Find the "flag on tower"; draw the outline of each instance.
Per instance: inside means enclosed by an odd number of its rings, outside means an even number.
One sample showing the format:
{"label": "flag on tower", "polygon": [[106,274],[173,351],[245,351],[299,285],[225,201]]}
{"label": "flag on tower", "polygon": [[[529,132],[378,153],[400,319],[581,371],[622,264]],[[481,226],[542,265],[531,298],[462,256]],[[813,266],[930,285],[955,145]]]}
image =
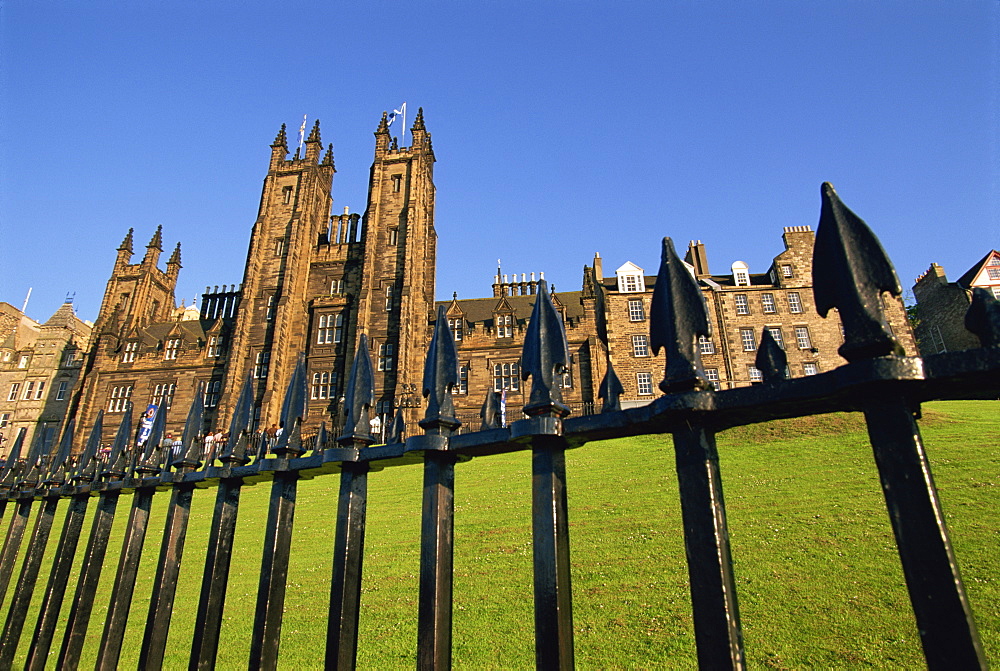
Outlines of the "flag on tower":
{"label": "flag on tower", "polygon": [[387,125],[391,126],[397,116],[402,117],[402,121],[405,131],[405,124],[406,102],[403,102],[399,109],[394,109],[388,116]]}
{"label": "flag on tower", "polygon": [[304,140],[304,136],[306,127],[307,119],[307,115],[303,115],[303,121],[300,127],[299,132],[299,147],[301,150]]}

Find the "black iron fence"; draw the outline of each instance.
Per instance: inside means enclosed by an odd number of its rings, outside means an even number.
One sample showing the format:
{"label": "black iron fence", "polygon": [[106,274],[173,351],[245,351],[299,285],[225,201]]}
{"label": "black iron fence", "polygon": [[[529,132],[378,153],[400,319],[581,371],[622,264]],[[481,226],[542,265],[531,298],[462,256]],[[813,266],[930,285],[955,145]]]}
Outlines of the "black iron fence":
{"label": "black iron fence", "polygon": [[[601,388],[602,412],[573,417],[561,398],[557,379],[569,360],[563,325],[542,283],[522,353],[522,374],[533,381],[523,417],[501,427],[497,394],[488,392],[477,430],[460,434],[450,390],[458,381],[458,360],[443,314],[439,314],[424,371],[425,418],[418,423],[423,434],[404,439],[401,417],[392,423],[387,444],[375,445],[369,421],[373,397],[373,372],[364,335],[353,365],[338,434],[301,435],[306,405],[306,370],[301,358],[284,399],[284,433],[264,441],[250,433],[253,394],[249,380],[235,406],[229,441],[203,464],[201,399],[194,402],[178,452],[160,446],[164,417],[157,417],[145,448],[134,447],[131,410],[126,412],[110,454],[100,455],[100,417],[84,452],[71,462],[72,425],[54,455],[30,454],[22,460],[23,432],[0,474],[0,512],[14,509],[0,556],[0,599],[7,593],[19,552],[25,553],[0,642],[0,668],[11,668],[43,562],[52,562],[25,668],[42,669],[58,645],[58,668],[77,668],[88,626],[103,627],[96,667],[113,670],[118,664],[154,495],[171,496],[140,653],[140,669],[161,667],[194,489],[214,487],[216,499],[190,656],[191,669],[215,666],[242,486],[270,480],[271,494],[248,667],[275,668],[278,657],[298,479],[340,475],[325,658],[329,669],[355,667],[364,549],[368,470],[423,461],[424,473],[416,662],[419,668],[448,668],[451,661],[454,468],[460,460],[520,450],[532,451],[535,648],[539,668],[572,668],[574,655],[565,451],[601,439],[656,433],[673,434],[698,658],[702,668],[744,668],[745,662],[715,433],[726,428],[768,420],[844,410],[864,412],[927,665],[936,668],[985,668],[985,662],[916,423],[921,401],[946,398],[996,398],[1000,393],[1000,304],[985,292],[977,290],[965,324],[981,338],[981,350],[905,358],[882,314],[881,294],[901,291],[893,268],[869,228],[825,185],[814,259],[815,298],[822,315],[835,308],[845,327],[844,366],[819,375],[788,380],[784,354],[765,329],[757,359],[763,385],[715,392],[701,369],[697,338],[710,335],[702,294],[666,238],[651,313],[651,345],[667,350],[663,395],[645,407],[620,410],[621,386],[610,363]],[[91,623],[94,600],[121,495],[131,496],[129,519],[104,621]],[[55,552],[44,552],[59,504],[69,507]],[[93,520],[82,565],[72,565],[88,506]],[[77,575],[75,595],[64,594],[72,573]],[[33,510],[36,522],[26,543],[24,537]]]}

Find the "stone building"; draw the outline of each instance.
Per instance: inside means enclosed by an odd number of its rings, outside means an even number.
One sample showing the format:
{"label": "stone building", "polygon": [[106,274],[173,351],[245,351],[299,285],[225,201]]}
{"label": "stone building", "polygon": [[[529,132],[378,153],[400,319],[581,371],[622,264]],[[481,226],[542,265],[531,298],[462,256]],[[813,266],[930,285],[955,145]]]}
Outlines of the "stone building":
{"label": "stone building", "polygon": [[25,450],[36,441],[42,441],[44,449],[51,448],[61,432],[71,399],[80,377],[84,354],[91,331],[91,325],[76,316],[71,303],[67,301],[45,322],[40,324],[7,303],[0,303],[0,417],[0,454],[5,456],[20,428],[27,428]]}
{"label": "stone building", "polygon": [[[242,284],[207,287],[199,307],[176,306],[175,289],[182,262],[179,242],[161,270],[162,230],[156,229],[140,261],[133,263],[133,230],[119,246],[83,368],[84,381],[69,410],[79,417],[81,442],[103,409],[105,437],[109,441],[130,400],[138,411],[168,409],[168,431],[181,431],[190,402],[201,393],[206,405],[206,429],[226,430],[235,398],[246,380],[254,381],[257,428],[278,425],[284,392],[299,356],[305,357],[309,387],[307,427],[338,426],[350,366],[363,333],[375,368],[375,424],[384,431],[399,407],[411,432],[422,414],[419,389],[436,306],[443,306],[460,355],[461,379],[455,392],[456,410],[467,427],[478,428],[477,416],[488,389],[504,393],[511,420],[516,419],[531,386],[521,379],[520,357],[528,322],[544,276],[505,276],[498,267],[491,297],[435,302],[434,153],[421,110],[413,124],[411,146],[398,146],[384,114],[377,128],[365,212],[332,214],[332,185],[336,173],[331,145],[324,152],[318,120],[301,148],[290,158],[284,125],[272,143],[257,216],[253,223]],[[712,336],[700,342],[706,373],[718,390],[760,382],[754,361],[762,332],[766,327],[787,352],[792,377],[827,371],[843,363],[836,350],[843,341],[838,320],[818,318],[811,298],[813,233],[808,226],[785,228],[783,250],[765,272],[753,273],[743,262],[732,263],[729,274],[712,274],[704,244],[692,241],[685,262],[704,293],[712,324]],[[658,396],[665,355],[651,355],[648,316],[656,277],[628,261],[606,276],[599,255],[584,271],[580,290],[550,293],[563,318],[572,358],[561,383],[564,401],[577,414],[599,410],[598,390],[610,361],[624,386],[623,406],[643,405]],[[908,353],[915,351],[901,302],[887,301],[890,322]]]}
{"label": "stone building", "polygon": [[1000,299],[1000,251],[991,250],[956,281],[949,282],[942,267],[933,262],[929,269],[917,279],[912,289],[917,302],[917,323],[914,330],[921,351],[925,354],[932,354],[980,347],[979,339],[964,327],[964,318],[972,299],[972,291],[976,288],[982,288],[991,292],[996,298]]}

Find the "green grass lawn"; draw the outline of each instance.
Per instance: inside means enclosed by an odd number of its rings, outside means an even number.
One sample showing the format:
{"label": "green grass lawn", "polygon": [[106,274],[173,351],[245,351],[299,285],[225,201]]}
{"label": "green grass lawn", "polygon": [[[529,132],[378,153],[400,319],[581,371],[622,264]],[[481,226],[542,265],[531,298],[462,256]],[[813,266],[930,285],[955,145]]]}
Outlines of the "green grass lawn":
{"label": "green grass lawn", "polygon": [[[749,665],[758,668],[914,668],[924,664],[865,428],[858,415],[834,415],[734,429],[718,437],[739,599]],[[649,436],[591,444],[570,452],[567,458],[577,664],[579,668],[693,668],[696,664],[671,437]],[[454,665],[458,668],[530,668],[534,665],[530,519],[530,455],[515,454],[475,459],[456,467]],[[1000,452],[996,440],[1000,402],[939,402],[925,405],[922,431],[963,575],[989,658],[1000,661]],[[418,464],[370,474],[359,668],[374,669],[413,668],[415,652],[422,469]],[[300,483],[281,651],[283,669],[321,668],[323,659],[338,478],[328,476]],[[218,669],[246,668],[269,485],[245,488]],[[196,495],[165,668],[186,668],[215,490]],[[121,667],[135,667],[167,496],[161,495],[144,554],[144,584],[137,589]],[[114,571],[118,541],[113,541],[82,667],[93,666]],[[124,530],[130,499],[121,500],[116,525]],[[49,545],[54,548],[62,513]],[[32,612],[25,631],[35,626]]]}

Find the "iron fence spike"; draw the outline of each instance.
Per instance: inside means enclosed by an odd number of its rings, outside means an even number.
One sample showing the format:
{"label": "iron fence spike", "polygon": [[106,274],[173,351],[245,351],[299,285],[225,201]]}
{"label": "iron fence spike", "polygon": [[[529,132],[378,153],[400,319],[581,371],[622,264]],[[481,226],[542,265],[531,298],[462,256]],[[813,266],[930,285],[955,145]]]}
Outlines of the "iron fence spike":
{"label": "iron fence spike", "polygon": [[[237,400],[230,425],[229,436],[224,451],[219,455],[219,459],[225,463],[244,463],[248,460],[245,454],[249,436],[244,440],[244,434],[248,432],[252,418],[253,408],[253,378],[252,371],[248,373]],[[243,453],[238,453],[242,444]]]}
{"label": "iron fence spike", "polygon": [[765,327],[762,332],[760,344],[755,359],[755,366],[760,372],[764,382],[769,383],[781,381],[787,379],[787,354],[778,344],[770,330]]}
{"label": "iron fence spike", "polygon": [[403,408],[398,408],[391,425],[386,440],[387,444],[393,444],[402,443],[405,430],[405,423],[403,415]]}
{"label": "iron fence spike", "polygon": [[662,243],[661,262],[654,288],[650,311],[650,343],[653,354],[658,354],[662,348],[666,356],[665,377],[658,387],[665,393],[678,392],[709,388],[710,384],[703,370],[698,342],[699,336],[711,337],[711,326],[705,299],[694,277],[676,254],[671,238],[665,237]]}
{"label": "iron fence spike", "polygon": [[480,411],[480,416],[482,419],[481,430],[487,430],[500,427],[500,398],[498,393],[490,388],[487,393]]}
{"label": "iron fence spike", "polygon": [[844,329],[845,341],[838,351],[848,362],[893,354],[903,356],[903,348],[895,338],[886,320],[882,301],[883,293],[899,296],[902,291],[895,270],[879,241],[864,221],[844,205],[831,184],[825,182],[821,187],[822,206],[814,250],[812,275],[814,296],[818,313],[823,317],[836,307]]}
{"label": "iron fence spike", "polygon": [[614,369],[613,365],[609,359],[607,362],[607,370],[601,384],[598,396],[603,401],[602,406],[601,413],[613,412],[621,410],[620,398],[624,391],[623,386]]}
{"label": "iron fence spike", "polygon": [[978,337],[983,347],[1000,347],[1000,302],[993,296],[991,292],[982,287],[978,287],[973,290],[972,302],[965,316],[964,324],[967,329]]}
{"label": "iron fence spike", "polygon": [[422,379],[422,395],[428,399],[427,408],[424,419],[418,423],[425,429],[444,422],[450,425],[458,425],[455,413],[452,390],[458,383],[460,373],[458,357],[453,337],[448,327],[444,306],[439,306],[432,339],[429,346]]}
{"label": "iron fence spike", "polygon": [[300,426],[307,413],[307,376],[306,371],[307,363],[304,353],[300,353],[298,357],[283,400],[280,418],[281,433],[275,446],[271,451],[277,454],[292,454],[297,455],[302,453]]}
{"label": "iron fence spike", "polygon": [[161,471],[163,466],[163,456],[162,443],[165,431],[168,411],[166,404],[161,404],[155,414],[151,430],[141,454],[138,445],[136,445],[134,462],[130,470],[134,472],[154,474]]}
{"label": "iron fence spike", "polygon": [[17,467],[25,439],[27,431],[26,427],[20,427],[13,445],[8,453],[4,463],[3,477],[0,485],[8,489],[12,487],[17,473]]}
{"label": "iron fence spike", "polygon": [[570,362],[567,340],[561,315],[554,306],[549,294],[547,281],[540,280],[530,321],[526,332],[522,354],[521,377],[526,382],[530,375],[532,383],[528,401],[523,411],[530,416],[548,413],[564,416],[569,414],[569,408],[563,404],[561,390],[556,378],[563,374]]}
{"label": "iron fence spike", "polygon": [[70,457],[75,429],[75,418],[70,418],[65,427],[60,440],[55,458],[50,465],[48,480],[55,484],[61,485],[66,481],[67,477],[68,462]]}
{"label": "iron fence spike", "polygon": [[97,476],[97,457],[103,431],[104,409],[98,411],[96,419],[72,476],[73,480],[93,481]]}
{"label": "iron fence spike", "polygon": [[323,452],[329,439],[328,432],[326,428],[325,421],[321,422],[321,423],[315,438],[314,452],[319,453]]}
{"label": "iron fence spike", "polygon": [[182,435],[182,448],[180,454],[174,456],[170,465],[176,469],[184,468],[197,469],[202,463],[200,457],[203,448],[204,404],[202,393],[196,393],[189,410]]}
{"label": "iron fence spike", "polygon": [[346,418],[343,435],[337,440],[350,442],[356,438],[366,442],[374,442],[371,432],[368,413],[374,402],[374,373],[366,334],[362,333],[358,339],[358,347],[351,369],[343,407]]}

